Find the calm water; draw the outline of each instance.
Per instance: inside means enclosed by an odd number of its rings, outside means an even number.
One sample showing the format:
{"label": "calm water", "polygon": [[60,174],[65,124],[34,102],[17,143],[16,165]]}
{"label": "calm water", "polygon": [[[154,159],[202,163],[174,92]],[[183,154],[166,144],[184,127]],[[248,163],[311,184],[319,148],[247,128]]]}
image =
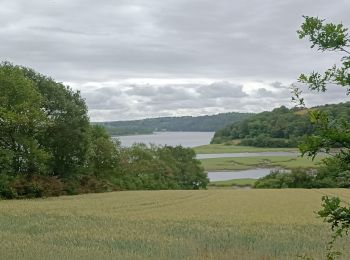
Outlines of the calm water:
{"label": "calm water", "polygon": [[[155,132],[154,134],[144,135],[119,136],[113,138],[118,138],[121,142],[122,146],[128,147],[135,143],[141,143],[161,145],[168,145],[172,146],[181,145],[185,147],[192,147],[209,144],[215,132]],[[239,171],[217,171],[219,172],[212,171],[208,172],[209,181],[219,181],[235,179],[248,178],[257,179],[265,176],[270,173],[270,171],[276,168],[258,168]],[[293,152],[260,152],[256,153],[233,153],[211,154],[198,154],[197,159],[218,158],[250,157],[263,156],[299,156],[299,153]]]}
{"label": "calm water", "polygon": [[230,171],[232,172],[226,171],[222,171],[216,172],[212,171],[208,172],[208,177],[210,181],[222,181],[236,179],[248,178],[253,179],[257,179],[265,176],[269,174],[271,170],[275,170],[277,168],[256,168],[258,169],[253,169],[238,171]]}
{"label": "calm water", "polygon": [[122,146],[128,147],[135,143],[141,143],[161,145],[168,145],[172,146],[181,145],[185,147],[192,147],[209,144],[211,139],[215,132],[155,132],[154,134],[144,135],[119,136],[114,138],[118,138],[121,142]]}

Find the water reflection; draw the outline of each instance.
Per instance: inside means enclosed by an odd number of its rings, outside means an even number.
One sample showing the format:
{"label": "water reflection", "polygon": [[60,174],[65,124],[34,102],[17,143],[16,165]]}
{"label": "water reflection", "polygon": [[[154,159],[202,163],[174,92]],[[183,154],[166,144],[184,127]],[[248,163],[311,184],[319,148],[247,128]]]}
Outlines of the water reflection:
{"label": "water reflection", "polygon": [[113,138],[118,138],[121,142],[122,146],[129,147],[135,143],[141,143],[161,145],[167,145],[172,146],[181,145],[184,147],[193,147],[202,145],[206,145],[210,143],[210,141],[214,134],[214,132],[156,132],[153,134],[142,135],[120,136],[116,136]]}
{"label": "water reflection", "polygon": [[[263,177],[269,174],[271,170],[275,170],[278,168],[255,168],[257,169],[252,169],[237,171],[216,171],[218,172],[212,171],[208,172],[208,177],[211,182],[216,181],[222,181],[236,179],[241,179],[245,178],[256,179]],[[286,170],[284,171],[288,172],[290,171]]]}

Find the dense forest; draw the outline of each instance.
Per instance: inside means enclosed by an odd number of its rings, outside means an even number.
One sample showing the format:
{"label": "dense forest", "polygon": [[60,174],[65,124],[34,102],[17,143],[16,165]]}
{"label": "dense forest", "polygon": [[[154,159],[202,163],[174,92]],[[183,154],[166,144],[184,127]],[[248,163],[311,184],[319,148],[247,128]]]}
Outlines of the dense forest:
{"label": "dense forest", "polygon": [[309,109],[295,108],[289,109],[284,106],[275,109],[270,112],[264,112],[254,115],[243,121],[234,123],[229,126],[219,130],[215,134],[212,140],[212,143],[220,143],[229,142],[233,140],[239,140],[239,145],[244,145],[262,147],[297,147],[302,138],[306,136],[311,135],[317,132],[317,128],[310,119],[309,111],[317,110],[325,112],[334,123],[344,121],[349,121],[350,117],[350,102],[336,104],[326,105]]}
{"label": "dense forest", "polygon": [[103,127],[90,124],[86,105],[79,92],[75,92],[68,87],[30,69],[5,62],[0,65],[0,197],[7,198],[13,198],[34,197],[129,189],[192,189],[205,188],[208,181],[206,174],[195,157],[195,153],[191,148],[175,147],[148,147],[141,145],[136,145],[130,148],[121,148],[110,136]]}
{"label": "dense forest", "polygon": [[113,135],[140,134],[146,134],[151,133],[155,131],[215,131],[219,129],[229,125],[235,122],[239,122],[244,120],[254,115],[249,113],[243,113],[231,112],[229,113],[222,113],[215,115],[210,115],[194,117],[190,116],[178,117],[172,117],[150,118],[141,120],[125,121],[104,122],[98,123],[94,123],[96,124],[105,126],[108,131]]}

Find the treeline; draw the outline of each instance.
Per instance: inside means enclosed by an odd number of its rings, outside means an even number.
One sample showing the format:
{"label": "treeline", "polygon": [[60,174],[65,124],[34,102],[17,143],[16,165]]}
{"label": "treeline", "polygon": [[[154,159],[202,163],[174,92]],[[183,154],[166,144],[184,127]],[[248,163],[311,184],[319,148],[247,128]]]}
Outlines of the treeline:
{"label": "treeline", "polygon": [[259,179],[254,183],[254,188],[266,188],[270,189],[293,188],[350,188],[350,177],[349,164],[344,163],[340,158],[336,156],[337,157],[328,158],[324,164],[316,170],[317,169],[294,169],[290,172],[291,173],[279,170],[271,171],[271,173],[266,176]]}
{"label": "treeline", "polygon": [[[308,111],[304,109],[296,108],[288,109],[284,105],[269,112],[263,112],[255,115],[243,121],[234,123],[227,127],[216,131],[211,143],[222,143],[229,142],[232,140],[240,140],[239,144],[243,145],[261,147],[297,147],[303,137],[311,135],[317,132],[317,129],[310,119]],[[345,103],[335,104],[317,107],[317,109],[326,113],[330,119],[338,122],[345,121],[349,121],[350,115],[350,102]],[[316,108],[310,108],[311,111]]]}
{"label": "treeline", "polygon": [[104,122],[96,123],[94,124],[102,125],[106,127],[109,132],[113,135],[134,134],[146,133],[150,133],[156,131],[214,131],[218,129],[222,128],[234,122],[239,122],[244,120],[252,116],[254,114],[246,113],[241,113],[232,112],[228,113],[223,113],[215,115],[210,115],[194,117],[190,116],[178,117],[172,117],[150,118],[141,120],[125,121]]}
{"label": "treeline", "polygon": [[30,69],[4,62],[0,66],[0,198],[16,198],[50,196],[129,189],[192,189],[205,188],[208,181],[206,174],[200,166],[200,162],[195,159],[195,154],[192,149],[180,147],[148,147],[141,145],[137,145],[130,148],[121,148],[119,144],[114,142],[103,127],[90,124],[85,102],[78,93],[68,87]]}

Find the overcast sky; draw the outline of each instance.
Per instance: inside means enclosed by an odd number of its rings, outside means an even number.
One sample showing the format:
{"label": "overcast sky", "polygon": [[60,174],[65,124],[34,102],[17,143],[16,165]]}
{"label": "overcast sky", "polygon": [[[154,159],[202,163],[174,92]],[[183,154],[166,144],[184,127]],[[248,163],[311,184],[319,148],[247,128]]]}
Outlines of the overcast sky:
{"label": "overcast sky", "polygon": [[[183,0],[46,0],[0,0],[0,57],[13,63],[28,66],[80,91],[87,102],[92,121],[136,119],[150,117],[213,114],[230,111],[247,112],[258,112],[282,105],[291,106],[289,85],[296,81],[300,73],[326,69],[339,59],[339,54],[319,53],[311,49],[307,40],[299,40],[296,32],[303,20],[302,15],[318,16],[333,22],[342,22],[350,28],[350,0],[331,1],[327,0]],[[331,88],[327,94],[319,95],[306,94],[308,106],[350,100],[340,88]]]}

